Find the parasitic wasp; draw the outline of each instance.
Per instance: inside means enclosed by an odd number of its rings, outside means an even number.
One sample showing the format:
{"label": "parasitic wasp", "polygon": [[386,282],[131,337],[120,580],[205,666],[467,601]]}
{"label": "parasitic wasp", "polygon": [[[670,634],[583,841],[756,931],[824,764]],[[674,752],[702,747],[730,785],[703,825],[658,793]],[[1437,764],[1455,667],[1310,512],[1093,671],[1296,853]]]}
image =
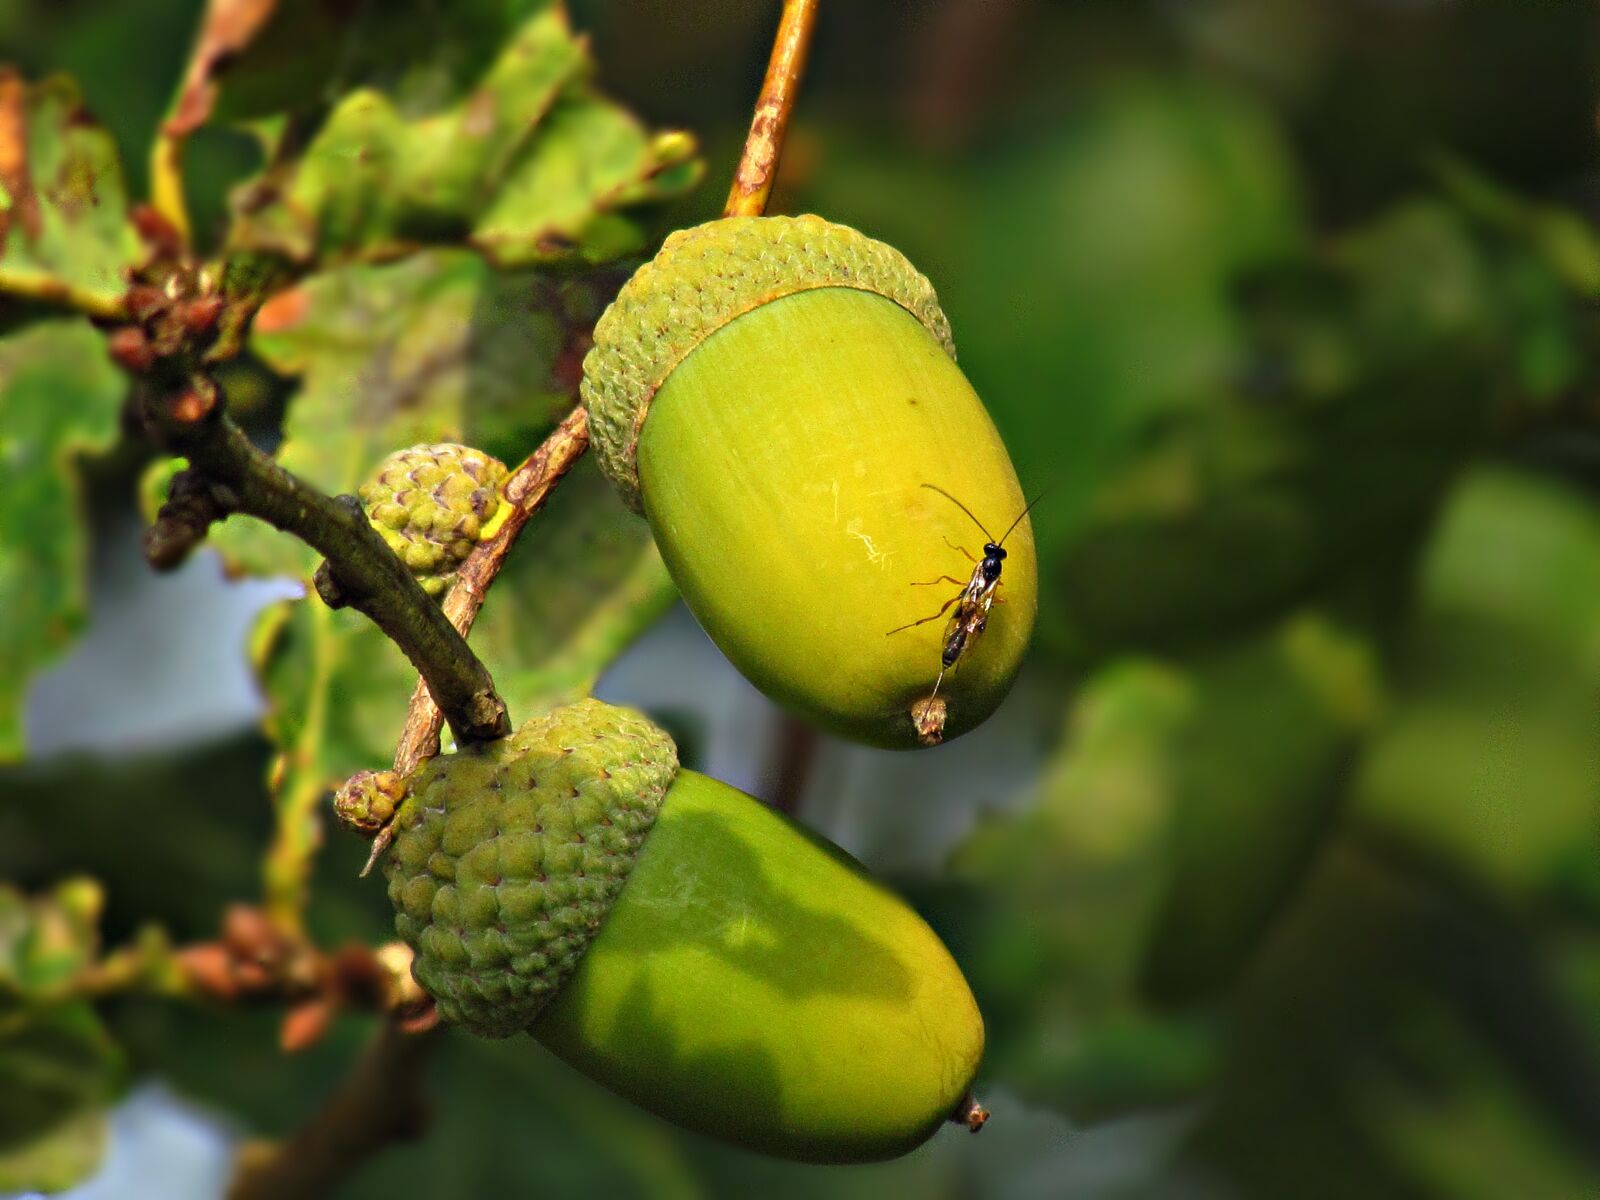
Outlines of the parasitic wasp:
{"label": "parasitic wasp", "polygon": [[934,614],[889,631],[889,636],[937,620],[955,605],[943,634],[940,670],[930,698],[936,696],[945,673],[955,668],[964,654],[975,644],[986,628],[990,610],[996,601],[1006,553],[1003,544],[1042,496],[1042,492],[1030,500],[1000,538],[996,539],[966,505],[946,490],[930,483],[922,483],[922,487],[938,492],[958,506],[977,526],[986,538],[981,559],[974,558],[965,548],[945,540],[954,549],[960,550],[974,565],[970,578],[964,582],[950,575],[943,575],[933,580],[916,582],[911,586],[931,586],[946,582],[958,585],[962,590],[952,597]]}

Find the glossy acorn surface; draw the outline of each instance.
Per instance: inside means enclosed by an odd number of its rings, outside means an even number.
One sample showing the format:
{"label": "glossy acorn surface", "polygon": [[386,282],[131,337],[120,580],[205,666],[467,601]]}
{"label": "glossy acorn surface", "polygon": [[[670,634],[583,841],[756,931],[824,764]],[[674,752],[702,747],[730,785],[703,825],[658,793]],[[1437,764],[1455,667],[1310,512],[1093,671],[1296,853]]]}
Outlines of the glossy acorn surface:
{"label": "glossy acorn surface", "polygon": [[[956,503],[923,485],[932,482],[962,501],[998,539],[1026,504],[1005,448],[973,390],[952,360],[910,314],[881,296],[845,288],[799,292],[746,314],[714,334],[674,371],[656,397],[640,438],[638,458],[644,505],[664,557],[689,607],[735,665],[764,692],[844,735],[887,747],[914,745],[908,710],[933,686],[940,666],[941,642],[950,614],[909,629],[888,632],[936,613],[968,580],[974,565],[958,548],[981,558],[986,537]],[[1007,539],[999,595],[986,630],[939,687],[949,706],[947,739],[980,724],[1003,700],[1026,649],[1036,611],[1036,569],[1031,527],[1025,518]],[[783,380],[783,401],[773,401],[774,363],[804,362]]]}
{"label": "glossy acorn surface", "polygon": [[[1027,503],[1006,450],[982,403],[954,361],[947,327],[929,285],[897,252],[854,231],[813,218],[737,218],[690,230],[635,276],[601,324],[586,369],[585,393],[602,465],[647,516],[676,584],[703,627],[734,664],[765,693],[841,735],[885,747],[916,746],[911,707],[935,687],[950,610],[909,630],[889,632],[938,612],[968,581],[987,536],[955,502],[924,485],[950,492],[998,539]],[[995,711],[1019,668],[1036,615],[1036,566],[1031,525],[1025,517],[1007,537],[1001,582],[987,626],[939,687],[947,706],[946,738],[971,729]],[[650,343],[658,330],[670,350]]]}
{"label": "glossy acorn surface", "polygon": [[739,791],[692,771],[678,773],[625,887],[571,978],[529,1032],[569,1063],[631,1100],[681,1124],[769,1154],[808,1161],[837,1162],[884,1159],[906,1152],[928,1138],[957,1109],[983,1053],[983,1025],[970,990],[942,942],[902,900],[872,880],[855,861]]}

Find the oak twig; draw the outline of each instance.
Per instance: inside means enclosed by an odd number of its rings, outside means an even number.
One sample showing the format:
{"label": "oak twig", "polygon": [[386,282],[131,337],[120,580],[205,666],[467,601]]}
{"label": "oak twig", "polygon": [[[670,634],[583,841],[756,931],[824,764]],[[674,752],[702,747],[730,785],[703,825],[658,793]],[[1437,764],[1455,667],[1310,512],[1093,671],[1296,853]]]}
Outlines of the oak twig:
{"label": "oak twig", "polygon": [[432,1001],[410,975],[412,952],[403,942],[392,942],[375,948],[354,942],[326,951],[300,936],[286,932],[261,908],[235,903],[225,911],[217,938],[174,947],[160,930],[152,926],[63,981],[50,996],[52,1003],[74,998],[95,1000],[121,994],[142,994],[205,1002],[284,1007],[281,1041],[285,1051],[298,1051],[318,1040],[340,1011],[371,1012],[395,1019],[413,1032],[432,1027],[439,1020]]}
{"label": "oak twig", "polygon": [[167,441],[207,481],[223,510],[254,516],[301,539],[327,559],[344,601],[370,617],[402,650],[421,674],[459,741],[485,741],[504,736],[511,728],[508,714],[488,672],[461,635],[383,541],[352,497],[333,498],[306,484],[252,444],[242,430],[224,413],[212,409],[193,421],[156,418]]}
{"label": "oak twig", "polygon": [[256,1143],[245,1146],[240,1154],[235,1177],[227,1193],[228,1200],[273,1200],[291,1196],[307,1200],[328,1195],[361,1163],[388,1144],[419,1137],[427,1125],[428,1106],[421,1087],[426,1065],[440,1037],[439,1032],[409,1033],[393,1020],[384,1020],[353,1069],[313,1116],[282,1143]]}
{"label": "oak twig", "polygon": [[724,208],[724,216],[759,216],[764,213],[775,179],[788,122],[794,106],[816,20],[818,0],[785,0],[767,71],[740,160]]}

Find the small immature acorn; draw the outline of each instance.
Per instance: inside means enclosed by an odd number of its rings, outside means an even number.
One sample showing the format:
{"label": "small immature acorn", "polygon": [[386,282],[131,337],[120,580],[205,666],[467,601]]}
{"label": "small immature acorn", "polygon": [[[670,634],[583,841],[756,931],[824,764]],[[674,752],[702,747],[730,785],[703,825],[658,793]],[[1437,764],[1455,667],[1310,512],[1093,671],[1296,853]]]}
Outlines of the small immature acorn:
{"label": "small immature acorn", "polygon": [[863,1161],[903,1154],[960,1111],[981,1055],[984,1029],[969,988],[944,946],[915,913],[842,853],[741,792],[678,766],[672,740],[635,711],[586,700],[530,720],[512,737],[431,760],[411,775],[385,867],[399,934],[415,951],[413,973],[445,1018],[492,1037],[526,1030],[561,1057],[620,1094],[678,1123],[775,1155],[810,1161]]}
{"label": "small immature acorn", "polygon": [[334,798],[335,813],[339,820],[353,831],[364,836],[374,836],[391,821],[405,795],[405,780],[398,772],[391,770],[363,770],[350,777],[339,789]]}
{"label": "small immature acorn", "polygon": [[440,596],[447,589],[456,571],[480,540],[490,535],[510,509],[497,491],[509,472],[504,463],[474,448],[452,443],[413,446],[393,453],[383,460],[372,479],[359,488],[359,497],[371,522],[429,595]]}
{"label": "small immature acorn", "polygon": [[1032,528],[1024,515],[1004,542],[1005,567],[987,623],[938,684],[940,728],[927,726],[913,711],[934,693],[952,607],[934,616],[972,577],[986,540],[1000,536],[1027,507],[1009,456],[983,405],[955,364],[950,330],[931,286],[895,249],[819,217],[729,217],[674,234],[622,290],[597,325],[581,390],[600,464],[628,502],[647,517],[674,580],[703,627],[736,666],[767,694],[840,734],[885,747],[927,745],[975,727],[999,706],[1020,664],[1037,612]]}

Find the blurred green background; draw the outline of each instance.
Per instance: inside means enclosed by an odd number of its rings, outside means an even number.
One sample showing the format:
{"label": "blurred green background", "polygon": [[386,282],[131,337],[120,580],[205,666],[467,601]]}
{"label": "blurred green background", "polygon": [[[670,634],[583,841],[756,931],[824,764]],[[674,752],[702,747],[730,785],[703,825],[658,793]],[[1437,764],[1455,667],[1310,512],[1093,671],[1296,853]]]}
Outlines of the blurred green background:
{"label": "blurred green background", "polygon": [[[854,1169],[785,1166],[685,1135],[610,1098],[532,1045],[449,1038],[431,1077],[436,1122],[425,1140],[380,1156],[348,1188],[350,1196],[836,1196],[1574,1200],[1600,1195],[1600,410],[1598,395],[1600,17],[1582,0],[827,0],[773,209],[820,212],[897,245],[934,280],[951,320],[963,366],[1002,428],[1026,487],[1052,489],[1033,517],[1041,554],[1041,627],[1023,683],[986,730],[913,761],[817,741],[784,758],[782,719],[762,709],[755,738],[730,733],[728,709],[751,706],[681,613],[647,636],[601,685],[668,716],[705,765],[791,807],[897,883],[945,937],[972,981],[990,1030],[982,1087],[997,1116],[978,1139],[951,1129],[902,1162]],[[0,876],[33,890],[80,871],[106,883],[108,941],[156,918],[180,937],[208,936],[224,903],[252,895],[270,814],[263,782],[271,750],[244,718],[178,744],[58,753],[0,771]],[[661,229],[714,214],[742,139],[778,6],[749,0],[578,0],[604,89],[653,126],[684,126],[703,139],[707,180],[657,216]],[[104,1009],[134,1079],[154,1076],[234,1130],[284,1132],[327,1091],[367,1032],[353,1017],[305,1055],[279,1055],[272,1013],[211,1012],[128,998]],[[70,71],[121,147],[133,195],[145,193],[145,149],[187,55],[196,0],[0,0],[0,55],[31,74]],[[388,936],[382,890],[353,878],[364,848],[333,834],[318,861],[310,922],[322,941]],[[92,630],[140,583],[122,551],[138,462],[112,454],[91,472],[96,527]],[[201,233],[220,233],[228,188],[257,166],[250,139],[211,128],[191,145],[192,204]],[[213,640],[242,655],[241,622],[213,615]],[[282,416],[276,393],[259,406],[264,426]]]}

